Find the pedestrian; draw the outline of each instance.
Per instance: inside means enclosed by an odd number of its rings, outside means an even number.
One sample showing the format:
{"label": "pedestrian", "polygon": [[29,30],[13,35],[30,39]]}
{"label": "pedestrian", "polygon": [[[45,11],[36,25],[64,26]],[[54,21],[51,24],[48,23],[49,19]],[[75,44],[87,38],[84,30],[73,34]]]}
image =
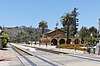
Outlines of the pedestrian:
{"label": "pedestrian", "polygon": [[47,44],[46,42],[46,46],[47,48]]}
{"label": "pedestrian", "polygon": [[35,40],[35,44],[36,46],[36,42]]}
{"label": "pedestrian", "polygon": [[90,55],[91,50],[90,52],[90,47],[89,49],[88,47],[87,51]]}
{"label": "pedestrian", "polygon": [[93,52],[95,55],[95,48],[93,48]]}
{"label": "pedestrian", "polygon": [[51,46],[53,46],[53,43],[51,43]]}

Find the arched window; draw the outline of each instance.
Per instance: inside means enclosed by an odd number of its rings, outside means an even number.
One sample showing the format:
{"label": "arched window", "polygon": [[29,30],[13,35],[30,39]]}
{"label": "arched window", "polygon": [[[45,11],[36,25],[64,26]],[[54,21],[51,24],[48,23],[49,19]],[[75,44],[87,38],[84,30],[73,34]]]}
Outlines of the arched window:
{"label": "arched window", "polygon": [[81,43],[80,42],[80,40],[79,39],[75,39],[74,43],[77,44]]}
{"label": "arched window", "polygon": [[66,44],[71,44],[71,39],[67,39]]}
{"label": "arched window", "polygon": [[65,44],[65,40],[64,39],[60,39],[59,44]]}
{"label": "arched window", "polygon": [[57,39],[52,39],[51,42],[53,45],[57,45]]}

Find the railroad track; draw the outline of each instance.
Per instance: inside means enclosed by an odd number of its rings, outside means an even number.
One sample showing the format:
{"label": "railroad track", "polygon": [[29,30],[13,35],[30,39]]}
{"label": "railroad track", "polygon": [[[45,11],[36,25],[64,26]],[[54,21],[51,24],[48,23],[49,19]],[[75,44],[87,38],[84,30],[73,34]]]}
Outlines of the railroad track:
{"label": "railroad track", "polygon": [[[23,65],[24,66],[28,66],[26,65],[31,66],[38,66],[26,57],[28,56],[32,56],[34,55],[27,53],[29,52],[26,52],[19,48],[12,45],[10,45],[13,50],[17,52],[20,56],[17,57],[21,62]],[[23,61],[24,61],[24,62],[23,63]]]}
{"label": "railroad track", "polygon": [[[20,57],[18,57],[21,61],[23,64],[23,65],[24,66],[66,66],[68,63],[69,61],[69,65],[71,60],[73,63],[77,62],[77,63],[82,61],[83,63],[84,61],[91,62],[89,61],[93,62],[96,61],[94,62],[99,63],[100,61],[99,57],[94,58],[93,56],[93,58],[91,57],[86,56],[79,54],[66,54],[62,53],[59,54],[59,52],[55,52],[57,53],[53,52],[52,54],[51,50],[52,51],[51,49],[48,53],[48,49],[47,51],[44,49],[43,48],[44,51],[37,50],[36,52],[30,53],[28,51],[28,53],[26,51],[25,52],[26,54],[22,53],[25,57],[22,57],[28,62],[23,62],[22,58]],[[68,61],[69,58],[68,59],[64,59],[66,58],[69,57],[75,59],[77,60],[74,61],[71,59]],[[43,62],[37,62],[37,59],[41,60]],[[45,64],[43,65],[39,64],[41,63]],[[26,55],[28,54],[29,53],[31,55]],[[23,50],[19,48],[19,49],[23,51]],[[24,46],[20,47],[23,48],[23,47]],[[27,51],[27,48],[25,48],[26,49]],[[60,55],[60,54],[61,54],[61,58]],[[23,63],[28,63],[26,64]],[[45,50],[46,52],[44,52]],[[55,56],[52,56],[53,55]]]}
{"label": "railroad track", "polygon": [[46,49],[35,47],[28,46],[24,45],[27,47],[35,48],[42,51],[49,52],[55,54],[64,54],[68,56],[75,57],[88,60],[93,61],[100,62],[100,57],[92,57],[90,56],[91,57],[87,56],[89,57],[85,56],[85,54],[81,55],[82,54],[71,54],[63,52],[51,50],[50,49]]}
{"label": "railroad track", "polygon": [[[17,47],[15,47],[15,46],[10,44],[10,45],[12,48],[12,49],[16,51],[20,56],[18,56],[18,58],[21,62],[23,65],[24,66],[41,66],[41,64],[36,63],[32,60],[36,59],[38,59],[34,61],[38,61],[37,60],[42,63],[42,66],[46,65],[44,66],[65,66],[61,64],[53,61],[49,59],[47,59],[43,57],[38,55],[34,55],[33,53],[30,53],[21,49]],[[44,64],[44,65],[43,65],[43,64]]]}

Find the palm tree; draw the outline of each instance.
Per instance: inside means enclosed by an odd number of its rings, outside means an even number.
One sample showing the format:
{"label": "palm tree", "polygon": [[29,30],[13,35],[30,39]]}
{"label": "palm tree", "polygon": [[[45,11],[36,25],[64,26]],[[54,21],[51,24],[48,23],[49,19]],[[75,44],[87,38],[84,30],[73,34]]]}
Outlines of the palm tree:
{"label": "palm tree", "polygon": [[68,13],[66,14],[65,15],[61,17],[61,22],[63,26],[65,28],[65,32],[67,27],[67,39],[69,39],[69,31],[70,27],[73,23],[73,17],[72,19],[71,14]]}
{"label": "palm tree", "polygon": [[43,34],[45,29],[48,28],[47,22],[43,21],[42,21],[40,22],[39,23],[39,28],[43,29],[42,30],[42,34]]}
{"label": "palm tree", "polygon": [[[78,23],[78,18],[76,18],[78,15],[77,9],[78,10],[77,8],[73,8],[75,9],[70,13],[68,13],[61,17],[61,21],[63,26],[65,30],[66,31],[67,31],[67,39],[69,37],[69,33],[70,31],[70,36],[73,36],[74,37],[77,32],[77,29],[79,29],[75,26],[79,26],[78,25],[77,21]],[[66,29],[67,27],[67,30]]]}

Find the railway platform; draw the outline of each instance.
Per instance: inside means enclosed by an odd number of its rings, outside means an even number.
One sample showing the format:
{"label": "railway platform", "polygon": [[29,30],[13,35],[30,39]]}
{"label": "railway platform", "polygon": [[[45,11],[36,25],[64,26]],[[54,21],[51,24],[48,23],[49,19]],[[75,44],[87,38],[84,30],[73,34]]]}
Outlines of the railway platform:
{"label": "railway platform", "polygon": [[25,46],[27,46],[34,47],[42,49],[55,51],[61,52],[69,54],[82,54],[87,56],[91,56],[100,57],[100,55],[96,54],[91,53],[93,54],[89,53],[91,54],[87,53],[89,52],[77,50],[76,51],[73,49],[67,49],[57,48],[54,46],[50,46],[40,45],[42,46],[36,45],[29,45],[31,44]]}
{"label": "railway platform", "polygon": [[23,66],[19,59],[18,60],[18,55],[8,44],[7,48],[5,48],[1,50],[0,51],[0,66]]}
{"label": "railway platform", "polygon": [[[60,65],[61,62],[62,62],[62,64],[66,64],[67,63],[68,66],[79,66],[85,63],[87,64],[89,64],[88,66],[92,65],[91,66],[100,66],[99,62],[100,62],[100,55],[96,55],[96,54],[83,54],[83,52],[77,51],[75,52],[74,50],[65,50],[65,49],[59,49],[59,48],[55,48],[55,46],[48,46],[47,47],[44,45],[39,46],[39,45],[36,45],[34,47],[37,47],[37,48],[47,49],[47,50],[59,51],[59,52],[65,52],[65,53],[68,53],[68,55],[64,55],[64,54],[58,55],[58,54],[52,54],[52,56],[48,54],[46,54],[46,56],[47,58],[44,57],[44,54],[39,51],[39,52],[37,52],[38,51],[32,48],[31,47],[33,47],[33,45],[27,45],[26,47],[22,45],[18,45],[18,44],[12,44],[12,45],[15,45],[17,47],[21,48],[22,50],[28,51],[29,54],[31,54],[31,51],[33,52],[34,51],[34,53],[32,53],[34,56],[32,57],[31,56],[24,56],[27,57],[29,60],[32,60],[32,62],[31,63],[33,62],[38,65],[35,65],[33,64],[34,66],[41,66],[41,65],[44,66],[45,65],[45,66],[53,66],[54,65],[55,66],[56,63],[56,66],[66,66],[66,65]],[[19,54],[17,53],[10,47],[8,43],[8,47],[2,50],[0,50],[0,66],[24,66],[22,63],[25,63],[26,64],[25,60],[23,58],[19,56]],[[47,59],[48,57],[53,57],[53,55],[56,55],[56,56],[54,56],[54,58],[51,59],[55,59],[55,61],[58,61],[58,62],[55,62],[50,60],[51,58],[50,59]],[[70,64],[70,63],[67,63],[68,62],[69,62],[68,59],[67,60],[65,60],[66,57],[69,57],[69,58],[73,62]],[[76,65],[72,65],[75,64],[74,61],[72,60],[72,57],[73,59],[78,59],[76,60],[77,61],[77,64]],[[59,56],[58,58],[55,58],[56,56]],[[30,66],[30,64],[29,65],[25,65],[25,66]],[[40,55],[36,55],[37,54],[40,53]],[[30,46],[30,47],[27,47],[27,46]],[[63,56],[60,58],[60,56]],[[29,50],[31,50],[30,52]],[[35,60],[33,60],[34,58]],[[41,61],[40,59],[42,59]],[[82,61],[81,63],[80,61]],[[36,53],[36,54],[33,54]],[[62,58],[65,57],[65,58]],[[86,61],[83,60],[86,60]],[[23,61],[23,62],[20,61]],[[67,61],[67,62],[64,62]],[[60,63],[57,63],[60,62]],[[72,54],[72,53],[74,53]],[[94,62],[96,62],[94,63]],[[95,64],[93,65],[93,64]],[[43,55],[42,54],[43,54]],[[41,55],[42,55],[42,56]],[[58,60],[59,59],[59,60]],[[65,60],[65,61],[64,61]],[[87,61],[87,62],[86,62]],[[91,61],[91,62],[90,61]],[[90,64],[91,63],[91,64]],[[84,66],[85,66],[85,65]],[[87,66],[87,65],[86,66]]]}

